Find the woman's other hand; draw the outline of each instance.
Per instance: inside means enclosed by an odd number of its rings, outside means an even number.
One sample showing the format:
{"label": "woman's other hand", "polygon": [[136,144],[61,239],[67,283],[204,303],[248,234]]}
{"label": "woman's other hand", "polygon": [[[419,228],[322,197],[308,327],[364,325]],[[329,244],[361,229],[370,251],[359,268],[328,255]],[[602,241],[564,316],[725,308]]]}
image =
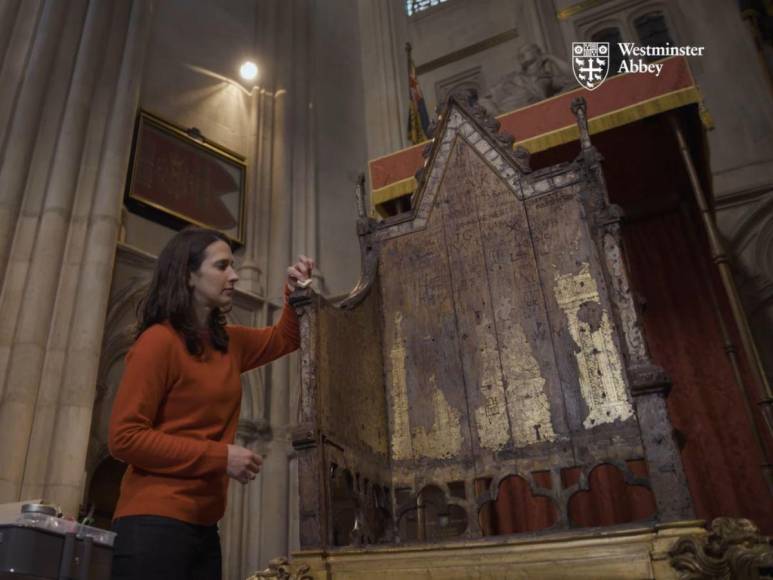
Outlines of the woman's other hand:
{"label": "woman's other hand", "polygon": [[228,445],[227,475],[243,484],[245,484],[254,479],[259,471],[262,463],[262,458],[258,455],[250,450],[240,446],[234,445]]}

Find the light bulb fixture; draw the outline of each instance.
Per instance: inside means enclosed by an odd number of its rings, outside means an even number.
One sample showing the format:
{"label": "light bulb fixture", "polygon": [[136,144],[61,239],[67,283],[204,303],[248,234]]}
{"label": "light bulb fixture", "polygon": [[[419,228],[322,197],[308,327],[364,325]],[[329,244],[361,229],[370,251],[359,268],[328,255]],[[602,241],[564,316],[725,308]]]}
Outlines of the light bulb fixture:
{"label": "light bulb fixture", "polygon": [[244,80],[251,81],[257,77],[258,73],[258,67],[254,62],[250,61],[246,61],[241,65],[240,70],[240,75]]}

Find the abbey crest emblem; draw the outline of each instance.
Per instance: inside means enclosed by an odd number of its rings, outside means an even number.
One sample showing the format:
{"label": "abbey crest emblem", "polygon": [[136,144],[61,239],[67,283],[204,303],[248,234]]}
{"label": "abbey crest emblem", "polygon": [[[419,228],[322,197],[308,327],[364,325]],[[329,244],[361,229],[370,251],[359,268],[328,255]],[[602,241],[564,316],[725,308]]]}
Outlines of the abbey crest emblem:
{"label": "abbey crest emblem", "polygon": [[610,46],[608,42],[572,42],[572,67],[574,75],[579,84],[591,91],[599,87],[608,75],[610,63]]}

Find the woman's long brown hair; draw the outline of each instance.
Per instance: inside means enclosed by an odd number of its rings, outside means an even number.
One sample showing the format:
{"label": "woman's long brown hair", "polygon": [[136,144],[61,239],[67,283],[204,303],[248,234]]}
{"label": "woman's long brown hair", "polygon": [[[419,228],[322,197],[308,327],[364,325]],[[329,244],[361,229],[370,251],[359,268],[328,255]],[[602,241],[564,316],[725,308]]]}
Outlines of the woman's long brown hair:
{"label": "woman's long brown hair", "polygon": [[[135,336],[135,340],[150,326],[167,321],[184,339],[188,353],[198,357],[203,353],[204,345],[200,332],[197,327],[193,305],[192,290],[189,285],[190,274],[199,270],[204,259],[206,248],[214,242],[222,241],[230,245],[228,238],[220,232],[208,229],[189,227],[179,232],[171,239],[160,253],[148,291],[137,307],[138,324]],[[225,314],[215,307],[211,310],[208,321],[210,337],[213,347],[222,352],[228,352],[228,337],[225,327]]]}

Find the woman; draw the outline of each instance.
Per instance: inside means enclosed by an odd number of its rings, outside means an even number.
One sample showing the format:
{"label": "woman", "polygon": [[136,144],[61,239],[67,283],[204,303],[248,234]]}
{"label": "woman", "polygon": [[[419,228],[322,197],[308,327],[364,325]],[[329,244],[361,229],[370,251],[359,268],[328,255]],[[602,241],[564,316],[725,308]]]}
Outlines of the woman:
{"label": "woman", "polygon": [[[128,464],[114,517],[115,542],[113,565],[113,579],[220,579],[221,557],[217,523],[224,514],[228,477],[245,484],[256,478],[262,458],[248,449],[233,444],[240,410],[241,391],[240,374],[276,359],[299,348],[298,318],[287,303],[276,326],[258,329],[225,325],[224,313],[230,310],[237,276],[230,246],[223,233],[199,228],[180,231],[160,253],[148,293],[138,309],[139,323],[135,342],[127,356],[123,377],[114,403],[109,430],[110,454]],[[311,275],[313,260],[302,256],[289,269],[285,294]]]}

